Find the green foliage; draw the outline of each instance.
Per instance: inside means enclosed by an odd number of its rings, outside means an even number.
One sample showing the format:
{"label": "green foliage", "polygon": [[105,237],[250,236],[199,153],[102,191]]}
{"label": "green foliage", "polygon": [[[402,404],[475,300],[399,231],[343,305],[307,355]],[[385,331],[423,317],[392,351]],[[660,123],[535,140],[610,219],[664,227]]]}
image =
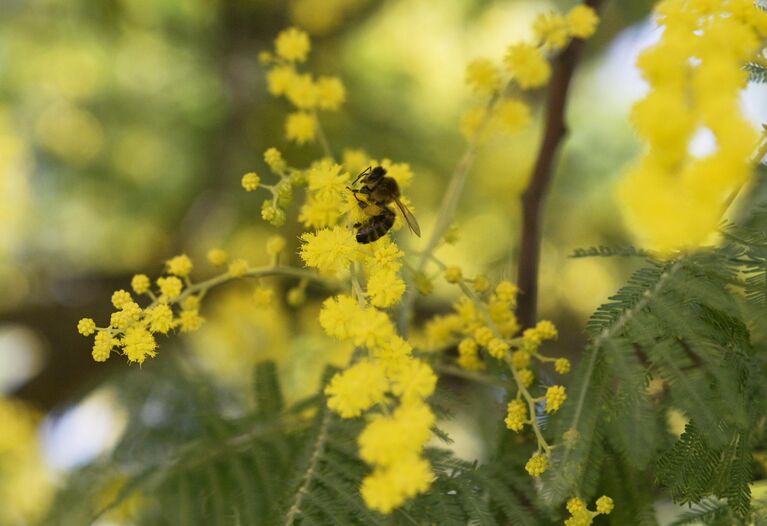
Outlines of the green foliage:
{"label": "green foliage", "polygon": [[767,69],[765,66],[755,63],[750,63],[746,65],[746,69],[749,74],[749,81],[759,83],[763,83],[767,82]]}

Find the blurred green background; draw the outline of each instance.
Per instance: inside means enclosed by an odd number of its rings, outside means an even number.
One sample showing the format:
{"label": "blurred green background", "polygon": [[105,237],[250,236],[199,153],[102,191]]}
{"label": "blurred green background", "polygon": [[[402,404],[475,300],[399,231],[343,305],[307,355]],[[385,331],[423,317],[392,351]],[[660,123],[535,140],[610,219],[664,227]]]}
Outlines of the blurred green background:
{"label": "blurred green background", "polygon": [[[185,251],[199,263],[197,276],[205,277],[204,253],[215,245],[259,263],[264,240],[274,230],[259,219],[260,200],[240,190],[239,179],[248,170],[267,173],[261,153],[271,145],[280,149],[292,166],[304,166],[321,155],[318,145],[288,145],[282,129],[288,105],[268,96],[259,56],[281,29],[295,24],[312,34],[311,72],[341,76],[349,92],[345,109],[322,120],[335,152],[360,147],[373,157],[410,163],[417,177],[408,195],[426,233],[430,230],[446,181],[465,144],[457,123],[473,97],[463,81],[465,63],[481,56],[500,61],[507,44],[530,36],[533,17],[549,8],[569,8],[574,2],[463,0],[289,0],[4,0],[0,5],[0,390],[0,492],[1,524],[25,524],[44,513],[49,494],[68,470],[109,449],[125,424],[118,396],[101,386],[120,376],[143,373],[117,359],[98,365],[90,359],[90,341],[76,334],[77,319],[91,315],[99,324],[108,316],[111,291],[127,287],[132,273],[159,274],[164,259]],[[559,351],[578,358],[584,319],[617,287],[635,263],[630,260],[568,259],[576,247],[630,244],[612,197],[612,184],[639,149],[628,122],[628,109],[645,89],[632,65],[638,51],[658,36],[648,17],[652,1],[607,2],[601,26],[576,76],[569,115],[570,135],[562,152],[546,214],[541,291],[541,314],[560,325]],[[291,364],[282,368],[297,397],[310,391],[326,358],[327,341],[314,334],[314,308],[263,313],[251,306],[241,286],[215,293],[203,311],[209,322],[202,332],[160,351],[190,353],[235,393],[242,382],[242,363],[271,358]],[[519,229],[518,196],[530,171],[540,133],[540,103],[535,126],[520,135],[494,137],[481,151],[455,219],[461,240],[439,252],[442,258],[462,266],[468,276],[482,271],[496,278],[513,278]],[[764,92],[754,88],[745,93],[744,104],[756,123],[766,117]],[[436,295],[419,303],[423,316],[445,309],[451,296],[448,287],[437,287]],[[280,230],[293,248],[301,227],[290,221]],[[288,326],[303,328],[297,340]]]}

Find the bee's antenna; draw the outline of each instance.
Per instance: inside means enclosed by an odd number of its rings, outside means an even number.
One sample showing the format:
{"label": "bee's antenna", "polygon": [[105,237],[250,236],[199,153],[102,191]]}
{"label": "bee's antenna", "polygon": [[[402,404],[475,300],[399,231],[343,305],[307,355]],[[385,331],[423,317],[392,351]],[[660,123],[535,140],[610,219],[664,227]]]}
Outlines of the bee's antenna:
{"label": "bee's antenna", "polygon": [[351,183],[353,185],[362,177],[366,174],[370,172],[372,170],[372,166],[370,166],[367,168],[359,174],[355,180]]}

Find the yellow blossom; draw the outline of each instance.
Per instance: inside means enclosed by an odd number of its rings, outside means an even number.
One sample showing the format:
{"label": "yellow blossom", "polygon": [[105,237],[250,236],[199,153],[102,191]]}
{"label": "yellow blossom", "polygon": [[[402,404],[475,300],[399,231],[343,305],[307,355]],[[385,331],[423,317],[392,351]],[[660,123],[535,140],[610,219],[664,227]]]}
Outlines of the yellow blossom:
{"label": "yellow blossom", "polygon": [[510,282],[505,280],[498,283],[495,290],[495,294],[501,301],[512,302],[516,299],[516,296],[518,292],[517,286]]}
{"label": "yellow blossom", "polygon": [[89,318],[83,318],[79,320],[77,325],[77,329],[80,334],[84,336],[88,336],[92,334],[96,331],[96,325],[93,319]]}
{"label": "yellow blossom", "polygon": [[295,75],[288,86],[285,94],[288,100],[295,106],[300,109],[307,110],[314,108],[317,103],[317,90],[314,82],[310,74],[303,74],[301,75]]}
{"label": "yellow blossom", "polygon": [[374,362],[367,360],[363,360],[335,375],[324,391],[328,398],[327,403],[328,407],[344,418],[352,418],[358,416],[375,404],[382,401],[389,386],[386,376],[382,368]]}
{"label": "yellow blossom", "polygon": [[224,265],[227,263],[229,256],[225,250],[219,248],[215,248],[208,251],[206,256],[208,261],[211,265],[219,267]]}
{"label": "yellow blossom", "polygon": [[507,356],[509,349],[509,344],[498,338],[492,338],[488,343],[487,348],[489,354],[493,357],[497,359],[503,359]]}
{"label": "yellow blossom", "polygon": [[473,287],[476,292],[481,294],[489,290],[490,286],[490,280],[485,275],[479,275],[474,278],[473,283]]}
{"label": "yellow blossom", "polygon": [[350,296],[341,294],[337,296],[328,298],[324,301],[319,316],[319,320],[320,324],[327,334],[342,340],[347,339],[351,337],[350,328],[360,314],[362,309],[356,300]]}
{"label": "yellow blossom", "polygon": [[581,4],[572,8],[567,15],[567,19],[568,31],[573,37],[585,39],[593,35],[599,22],[599,18],[593,7]]}
{"label": "yellow blossom", "polygon": [[465,138],[470,141],[479,140],[483,139],[485,136],[480,134],[487,115],[487,111],[485,106],[477,106],[466,111],[461,118],[460,129]]}
{"label": "yellow blossom", "polygon": [[382,468],[377,468],[374,472],[363,479],[360,492],[366,505],[371,509],[382,513],[387,514],[402,505],[406,501],[416,495],[427,491],[435,477],[428,462],[424,459],[416,456],[402,458],[398,463]]}
{"label": "yellow blossom", "polygon": [[401,457],[419,453],[431,435],[431,429],[435,421],[435,417],[427,404],[420,402],[412,402],[399,406],[391,416],[378,415],[372,419],[358,437],[359,453],[361,458],[369,464],[382,465],[390,465],[396,463]]}
{"label": "yellow blossom", "polygon": [[405,255],[394,242],[388,237],[384,237],[375,243],[368,245],[370,252],[364,259],[364,264],[370,272],[387,271],[398,272],[402,266],[401,258]]}
{"label": "yellow blossom", "polygon": [[150,332],[166,333],[175,326],[172,309],[166,303],[160,303],[144,311],[149,325]]}
{"label": "yellow blossom", "polygon": [[182,332],[190,332],[198,330],[202,326],[204,319],[199,315],[199,311],[195,309],[185,309],[180,312],[178,323]]}
{"label": "yellow blossom", "polygon": [[125,305],[132,302],[132,297],[127,291],[123,290],[119,290],[114,292],[111,298],[111,301],[114,306],[119,309],[123,308]]}
{"label": "yellow blossom", "polygon": [[95,361],[100,362],[106,361],[110,355],[115,343],[114,339],[108,331],[102,330],[97,333],[92,350],[92,356]]}
{"label": "yellow blossom", "polygon": [[131,286],[133,290],[136,294],[143,294],[149,291],[151,284],[149,277],[143,274],[134,275],[131,281]]}
{"label": "yellow blossom", "polygon": [[556,328],[552,322],[547,320],[540,320],[536,325],[535,329],[537,333],[541,340],[548,340],[557,338],[558,333]]}
{"label": "yellow blossom", "polygon": [[271,256],[275,256],[283,251],[286,245],[286,241],[285,238],[279,235],[272,235],[267,239],[266,246],[266,250],[267,254]]}
{"label": "yellow blossom", "polygon": [[547,469],[549,465],[549,461],[547,456],[543,454],[536,453],[526,462],[525,469],[531,477],[540,477]]}
{"label": "yellow blossom", "polygon": [[370,301],[373,306],[381,308],[386,308],[392,306],[400,300],[405,290],[405,284],[396,272],[386,270],[372,273],[367,282],[367,292],[370,297]]}
{"label": "yellow blossom", "polygon": [[179,296],[183,287],[182,281],[177,276],[171,276],[167,277],[161,277],[157,279],[157,284],[163,297],[172,300]]}
{"label": "yellow blossom", "polygon": [[256,190],[260,184],[260,177],[254,172],[249,172],[242,176],[241,180],[241,184],[244,189],[249,192]]}
{"label": "yellow blossom", "polygon": [[531,369],[525,368],[527,369],[522,369],[518,371],[518,374],[520,381],[525,388],[530,387],[535,379],[534,374]]}
{"label": "yellow blossom", "polygon": [[571,369],[571,365],[570,361],[566,358],[558,358],[555,362],[555,371],[560,374],[565,374],[569,373]]}
{"label": "yellow blossom", "polygon": [[361,310],[357,318],[349,329],[349,333],[353,342],[357,346],[363,346],[373,349],[390,342],[395,333],[394,327],[390,319],[385,313],[374,308],[370,307]]}
{"label": "yellow blossom", "polygon": [[461,327],[461,321],[459,317],[455,315],[446,315],[444,316],[435,316],[426,323],[425,330],[427,344],[427,348],[434,350],[443,348],[454,343],[456,333],[458,333]]}
{"label": "yellow blossom", "polygon": [[327,110],[337,110],[342,105],[346,98],[346,90],[341,80],[335,77],[320,77],[316,83],[317,100],[319,108]]}
{"label": "yellow blossom", "polygon": [[331,229],[324,229],[314,233],[305,233],[301,235],[302,244],[300,248],[299,255],[306,265],[315,268],[325,274],[343,274],[347,272],[358,247],[353,231],[342,227],[335,226]]}
{"label": "yellow blossom", "polygon": [[570,514],[574,514],[579,511],[586,509],[586,504],[582,499],[575,497],[568,499],[566,506],[567,509]]}
{"label": "yellow blossom", "polygon": [[509,402],[507,408],[507,416],[505,420],[505,423],[508,429],[518,432],[522,430],[528,419],[528,412],[526,404],[521,400],[516,399]]}
{"label": "yellow blossom", "polygon": [[293,82],[296,76],[295,70],[293,66],[279,65],[270,69],[267,74],[267,84],[269,93],[275,96],[278,96],[286,94],[289,87]]}
{"label": "yellow blossom", "polygon": [[541,43],[547,48],[553,50],[558,50],[564,47],[569,42],[568,24],[568,20],[562,15],[556,12],[540,14],[536,19],[533,28],[536,36]]}
{"label": "yellow blossom", "polygon": [[465,338],[459,343],[458,347],[459,357],[457,361],[458,365],[463,368],[469,370],[480,370],[484,367],[484,363],[480,360],[478,352],[478,345],[473,339]]}
{"label": "yellow blossom", "polygon": [[444,273],[446,281],[450,283],[459,283],[462,279],[462,272],[460,268],[456,266],[452,266],[445,269]]}
{"label": "yellow blossom", "polygon": [[271,147],[264,152],[264,160],[271,170],[275,172],[279,173],[283,171],[288,167],[280,151],[277,148]]}
{"label": "yellow blossom", "polygon": [[286,297],[286,301],[289,306],[297,307],[304,304],[306,300],[306,295],[305,288],[300,286],[289,289]]}
{"label": "yellow blossom", "polygon": [[238,258],[233,260],[229,263],[227,271],[230,276],[236,278],[245,276],[249,269],[249,265],[246,259]]}
{"label": "yellow blossom", "polygon": [[275,41],[275,51],[278,56],[290,62],[301,62],[305,61],[310,50],[310,41],[308,35],[304,32],[296,28],[290,28],[280,32]]}
{"label": "yellow blossom", "polygon": [[347,172],[342,172],[342,167],[337,164],[323,161],[314,164],[309,171],[307,175],[307,186],[314,196],[320,199],[333,199],[334,204],[338,207],[337,200],[340,195],[346,191],[346,187],[350,181],[350,174]]}
{"label": "yellow blossom", "polygon": [[339,208],[340,201],[334,198],[319,199],[314,196],[310,195],[301,207],[298,219],[306,228],[326,228],[334,226],[338,221],[341,215],[341,211]]}
{"label": "yellow blossom", "polygon": [[552,386],[547,389],[546,396],[546,412],[551,413],[555,412],[560,408],[567,398],[565,386]]}
{"label": "yellow blossom", "polygon": [[431,367],[425,362],[415,359],[411,359],[404,363],[392,377],[392,392],[403,400],[403,404],[413,400],[421,400],[426,398],[434,392],[437,381],[437,377]]}
{"label": "yellow blossom", "polygon": [[370,157],[363,149],[345,149],[343,152],[343,164],[346,170],[355,174],[359,173],[372,164]]}
{"label": "yellow blossom", "polygon": [[285,125],[286,134],[286,138],[300,144],[304,144],[315,140],[317,129],[317,124],[313,115],[309,113],[300,111],[292,113],[287,117]]}
{"label": "yellow blossom", "polygon": [[488,346],[490,342],[494,337],[492,330],[485,326],[477,328],[474,332],[473,337],[481,346],[486,347]]}
{"label": "yellow blossom", "polygon": [[126,330],[122,341],[123,347],[123,351],[130,362],[142,363],[148,357],[156,357],[155,349],[157,345],[153,335],[143,327],[139,326],[134,326]]}
{"label": "yellow blossom", "polygon": [[512,353],[511,358],[512,365],[517,369],[523,369],[529,367],[531,362],[531,354],[524,350],[517,350]]}
{"label": "yellow blossom", "polygon": [[610,514],[614,507],[613,500],[609,497],[604,495],[597,499],[596,504],[596,512],[599,514]]}
{"label": "yellow blossom", "polygon": [[182,277],[188,276],[191,272],[193,265],[191,260],[186,254],[182,254],[165,261],[167,273]]}
{"label": "yellow blossom", "polygon": [[545,85],[549,80],[551,73],[551,67],[539,48],[529,44],[521,43],[510,46],[505,58],[505,64],[512,76],[523,89],[527,89],[539,87]]}
{"label": "yellow blossom", "polygon": [[531,121],[531,115],[529,106],[523,101],[516,99],[506,99],[498,105],[496,110],[497,120],[511,132],[516,132],[528,126]]}
{"label": "yellow blossom", "polygon": [[254,303],[259,307],[265,307],[269,306],[272,302],[274,294],[273,289],[267,287],[259,286],[254,291],[253,295]]}
{"label": "yellow blossom", "polygon": [[499,89],[501,80],[500,73],[498,69],[493,62],[487,59],[478,59],[469,63],[466,69],[466,81],[477,93],[494,93]]}

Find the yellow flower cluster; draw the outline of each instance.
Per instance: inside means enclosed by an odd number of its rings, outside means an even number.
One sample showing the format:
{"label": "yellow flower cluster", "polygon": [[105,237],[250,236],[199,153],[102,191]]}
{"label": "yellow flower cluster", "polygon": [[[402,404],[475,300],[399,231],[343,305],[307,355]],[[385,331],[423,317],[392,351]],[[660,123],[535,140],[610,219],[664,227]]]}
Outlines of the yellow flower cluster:
{"label": "yellow flower cluster", "polygon": [[[767,13],[750,0],[715,2],[704,0],[664,0],[655,7],[658,21],[664,29],[660,42],[642,53],[637,64],[652,90],[634,106],[632,114],[634,126],[648,147],[646,153],[627,173],[617,189],[628,223],[644,246],[664,253],[704,243],[720,221],[728,197],[748,179],[752,170],[752,156],[758,141],[757,133],[744,116],[740,104],[740,91],[748,82],[744,64],[757,56],[767,35]],[[691,151],[691,143],[702,134],[711,134],[716,141],[711,152]]]}
{"label": "yellow flower cluster", "polygon": [[386,409],[385,414],[371,414],[368,424],[358,439],[361,458],[373,467],[373,472],[363,480],[361,493],[368,506],[383,513],[388,513],[412,497],[427,490],[433,478],[429,464],[421,455],[424,444],[430,437],[435,418],[425,401],[435,390],[437,378],[429,365],[412,357],[412,347],[396,333],[394,326],[386,313],[346,295],[339,295],[327,299],[323,304],[319,319],[321,326],[331,336],[367,349],[369,356],[334,376],[324,392],[328,397],[328,407],[344,418],[357,417],[377,405]]}
{"label": "yellow flower cluster", "polygon": [[[90,318],[82,318],[77,325],[78,332],[84,336],[95,335],[92,353],[93,360],[100,362],[106,361],[114,351],[123,354],[130,363],[142,363],[148,358],[155,357],[157,347],[156,334],[168,334],[172,329],[178,329],[182,332],[191,332],[199,329],[204,321],[199,312],[201,298],[207,288],[195,285],[188,279],[193,269],[193,262],[186,254],[182,254],[165,261],[167,275],[157,278],[153,291],[149,277],[143,274],[136,274],[131,281],[131,287],[136,295],[148,297],[149,303],[144,307],[140,306],[132,294],[124,289],[113,293],[111,301],[116,310],[111,314],[109,326],[103,328],[97,327],[95,321]],[[240,277],[248,272],[248,264],[243,259],[233,260],[223,277]],[[224,265],[229,256],[218,248],[208,253],[210,262],[219,266]]]}
{"label": "yellow flower cluster", "polygon": [[565,520],[565,526],[591,526],[594,518],[598,515],[605,515],[610,514],[614,507],[613,500],[607,496],[601,496],[596,502],[596,511],[592,511],[588,509],[586,504],[582,499],[575,497],[568,500],[566,507],[571,516]]}
{"label": "yellow flower cluster", "polygon": [[284,96],[297,110],[287,116],[285,127],[285,132],[288,139],[300,144],[312,142],[316,139],[318,133],[317,110],[338,110],[346,98],[346,89],[339,78],[324,76],[315,78],[309,73],[302,73],[297,70],[297,65],[307,59],[311,46],[308,34],[295,28],[290,28],[281,32],[275,41],[275,53],[262,53],[261,60],[270,66],[267,75],[268,91],[275,96]]}
{"label": "yellow flower cluster", "polygon": [[[483,140],[489,130],[500,128],[512,132],[520,131],[530,125],[531,113],[528,104],[519,96],[510,96],[512,89],[530,90],[546,85],[551,77],[551,68],[547,54],[564,48],[572,38],[588,38],[595,32],[599,19],[595,11],[590,6],[580,5],[573,8],[566,14],[552,12],[539,15],[534,24],[535,42],[514,44],[509,47],[504,58],[504,69],[487,58],[480,58],[469,63],[466,70],[466,81],[476,94],[484,97],[480,104],[470,109],[463,117],[461,128],[468,140]],[[490,104],[486,99],[490,96]]]}

